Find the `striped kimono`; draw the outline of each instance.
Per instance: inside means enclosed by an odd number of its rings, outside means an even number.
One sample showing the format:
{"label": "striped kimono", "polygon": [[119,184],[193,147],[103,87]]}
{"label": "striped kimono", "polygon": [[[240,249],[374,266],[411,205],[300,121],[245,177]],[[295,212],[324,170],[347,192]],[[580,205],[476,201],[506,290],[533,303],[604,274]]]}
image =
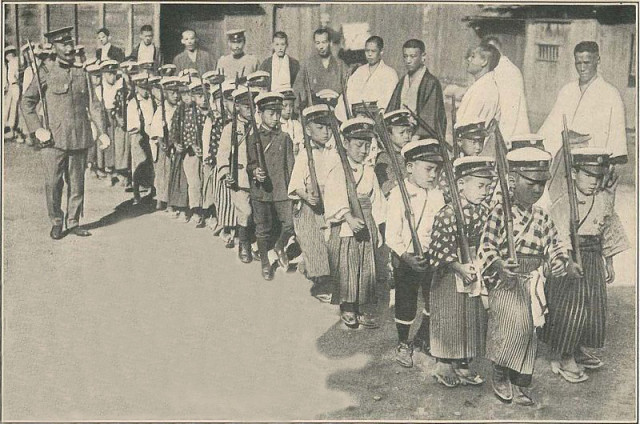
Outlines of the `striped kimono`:
{"label": "striped kimono", "polygon": [[[629,243],[619,218],[614,209],[613,195],[607,191],[601,191],[592,196],[586,196],[577,190],[578,207],[580,219],[578,231],[584,277],[577,281],[565,277],[551,278],[546,286],[546,293],[549,309],[549,316],[546,324],[540,333],[541,339],[550,346],[553,351],[562,354],[573,354],[579,347],[600,348],[604,347],[607,300],[605,276],[604,258],[613,256],[629,248]],[[560,234],[565,240],[569,240],[569,211],[567,195],[563,195],[550,207],[550,213],[557,225]]]}
{"label": "striped kimono", "polygon": [[[431,286],[430,300],[431,326],[430,338],[432,356],[442,359],[470,359],[485,355],[485,341],[487,317],[480,296],[459,292],[456,283],[456,274],[448,265],[459,261],[457,236],[455,224],[455,215],[451,205],[447,205],[439,211],[434,220],[429,249],[430,264],[435,270]],[[473,254],[477,249],[481,233],[490,211],[482,204],[477,205],[463,201],[463,212],[465,220],[465,231]]]}
{"label": "striped kimono", "polygon": [[218,149],[219,142],[223,127],[221,115],[216,111],[212,111],[213,121],[210,117],[206,117],[202,132],[203,157],[206,161],[202,164],[204,168],[203,173],[204,179],[202,185],[202,197],[203,195],[202,207],[206,209],[212,206],[216,206],[216,212],[219,213],[218,202],[218,173],[215,159]]}
{"label": "striped kimono", "polygon": [[525,210],[517,204],[512,205],[512,213],[517,260],[520,266],[515,287],[507,289],[491,266],[499,259],[506,259],[508,255],[503,206],[499,203],[491,212],[484,227],[479,246],[478,255],[485,283],[488,289],[489,305],[487,332],[487,358],[499,366],[506,367],[521,375],[532,376],[537,347],[535,325],[536,321],[544,317],[545,308],[544,293],[533,289],[531,285],[543,278],[543,267],[559,260],[566,262],[568,258],[566,247],[559,241],[558,232],[549,215],[537,206]]}
{"label": "striped kimono", "polygon": [[325,186],[332,191],[326,195],[324,200],[326,221],[331,224],[331,233],[328,245],[331,274],[334,278],[334,287],[332,293],[332,304],[352,303],[358,305],[376,303],[376,272],[374,250],[379,247],[378,225],[385,221],[386,202],[378,183],[372,166],[353,162],[349,159],[357,188],[358,199],[361,205],[369,235],[367,241],[355,236],[343,216],[349,211],[349,202],[345,182],[346,178],[340,160],[336,160],[328,173]]}

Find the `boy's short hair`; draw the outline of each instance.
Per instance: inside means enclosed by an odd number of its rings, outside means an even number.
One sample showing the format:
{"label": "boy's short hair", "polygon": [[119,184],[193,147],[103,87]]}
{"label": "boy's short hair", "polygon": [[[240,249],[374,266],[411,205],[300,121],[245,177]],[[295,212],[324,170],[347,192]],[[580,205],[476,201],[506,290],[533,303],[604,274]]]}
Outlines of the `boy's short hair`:
{"label": "boy's short hair", "polygon": [[186,33],[190,32],[193,33],[193,34],[195,38],[197,36],[196,31],[190,28],[185,28],[181,33],[181,37],[184,38]]}
{"label": "boy's short hair", "polygon": [[425,53],[426,49],[424,42],[420,40],[416,39],[410,39],[403,44],[403,49],[410,48],[415,48],[419,49],[422,53]]}
{"label": "boy's short hair", "polygon": [[330,34],[328,29],[326,28],[319,28],[315,30],[313,34],[313,38],[315,41],[315,37],[318,35],[326,34],[329,39],[330,39]]}
{"label": "boy's short hair", "polygon": [[365,45],[371,43],[375,43],[377,46],[379,50],[383,50],[384,46],[384,42],[382,38],[374,35],[370,37],[366,40]]}
{"label": "boy's short hair", "polygon": [[286,44],[288,45],[288,37],[286,33],[282,31],[278,31],[273,34],[272,41],[276,38],[284,39]]}
{"label": "boy's short hair", "polygon": [[104,35],[108,37],[110,36],[110,32],[107,28],[103,27],[104,28],[100,28],[96,33],[97,34],[103,33]]}
{"label": "boy's short hair", "polygon": [[147,24],[145,24],[140,28],[140,32],[153,32],[153,29],[151,25]]}
{"label": "boy's short hair", "polygon": [[578,53],[588,52],[599,56],[599,45],[594,41],[582,41],[575,46],[574,51],[574,55]]}

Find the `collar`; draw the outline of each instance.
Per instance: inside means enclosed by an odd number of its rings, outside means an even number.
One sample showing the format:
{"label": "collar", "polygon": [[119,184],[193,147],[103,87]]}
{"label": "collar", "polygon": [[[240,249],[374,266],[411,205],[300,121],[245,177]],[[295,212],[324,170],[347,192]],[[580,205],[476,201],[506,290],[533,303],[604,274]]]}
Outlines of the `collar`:
{"label": "collar", "polygon": [[347,156],[348,161],[353,172],[358,172],[363,170],[364,168],[364,164],[362,163],[358,163],[354,161],[349,157]]}
{"label": "collar", "polygon": [[410,76],[408,73],[406,76],[408,80],[415,79],[413,80],[417,79],[420,81],[422,80],[427,71],[427,69],[426,65],[423,65],[420,70],[413,74],[413,76]]}
{"label": "collar", "polygon": [[110,42],[108,42],[108,43],[102,46],[103,51],[108,51],[111,47],[112,46]]}
{"label": "collar", "polygon": [[484,81],[489,79],[493,79],[495,74],[494,75],[494,71],[489,71],[476,80],[474,81],[477,82]]}
{"label": "collar", "polygon": [[277,60],[281,60],[283,61],[288,59],[288,54],[284,53],[286,54],[281,58],[275,53],[273,53],[272,58],[272,60],[276,61]]}

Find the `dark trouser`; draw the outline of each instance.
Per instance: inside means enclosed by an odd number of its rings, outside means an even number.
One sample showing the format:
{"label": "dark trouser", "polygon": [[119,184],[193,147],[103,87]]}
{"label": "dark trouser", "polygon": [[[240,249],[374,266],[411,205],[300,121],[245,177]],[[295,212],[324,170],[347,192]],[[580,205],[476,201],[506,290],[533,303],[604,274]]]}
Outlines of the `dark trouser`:
{"label": "dark trouser", "polygon": [[425,303],[425,312],[423,318],[422,324],[415,337],[429,343],[429,317],[428,313],[430,285],[432,277],[432,273],[430,270],[426,272],[417,272],[412,269],[402,261],[396,259],[393,272],[395,285],[395,320],[400,342],[406,342],[408,338],[410,327],[416,317],[418,301],[418,296],[421,289]]}
{"label": "dark trouser", "polygon": [[253,210],[253,216],[255,224],[255,232],[256,238],[259,243],[266,243],[267,249],[271,249],[274,246],[280,249],[284,248],[288,240],[294,234],[292,215],[292,202],[288,200],[273,202],[264,202],[252,199],[251,202]]}
{"label": "dark trouser", "polygon": [[530,387],[532,380],[532,374],[523,374],[516,371],[507,367],[501,366],[493,363],[493,371],[496,376],[499,380],[504,380],[508,379],[513,384],[520,387]]}
{"label": "dark trouser", "polygon": [[46,148],[41,150],[42,167],[44,173],[46,198],[49,217],[53,225],[63,225],[65,216],[61,208],[64,183],[65,179],[67,183],[67,210],[66,214],[67,228],[72,228],[78,226],[83,207],[84,197],[84,181],[87,153],[87,149],[73,150],[66,151],[54,148]]}
{"label": "dark trouser", "polygon": [[315,296],[323,294],[331,294],[332,290],[333,281],[331,276],[321,276],[312,278],[313,284],[310,290],[311,295]]}

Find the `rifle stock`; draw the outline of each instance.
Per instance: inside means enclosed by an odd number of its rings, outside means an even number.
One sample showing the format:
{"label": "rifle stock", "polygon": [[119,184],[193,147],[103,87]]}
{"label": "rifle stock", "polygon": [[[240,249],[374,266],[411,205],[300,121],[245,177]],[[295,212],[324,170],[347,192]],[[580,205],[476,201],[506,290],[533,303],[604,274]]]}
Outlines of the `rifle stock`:
{"label": "rifle stock", "polygon": [[[303,131],[303,138],[304,148],[306,152],[309,171],[310,178],[311,182],[311,194],[321,199],[319,204],[313,208],[318,210],[321,214],[323,211],[320,186],[319,185],[316,171],[315,162],[313,155],[313,150],[308,136],[306,132],[306,120],[303,115],[301,107],[299,105],[298,111],[300,118]],[[299,104],[301,104],[301,98],[299,98]]]}
{"label": "rifle stock", "polygon": [[251,92],[251,88],[247,85],[249,96],[249,102],[251,113],[250,120],[253,132],[255,135],[255,141],[257,157],[258,167],[262,169],[266,175],[266,179],[269,179],[268,170],[267,171],[266,160],[264,154],[264,148],[255,118],[255,107],[252,93]]}
{"label": "rifle stock", "polygon": [[563,115],[563,127],[562,138],[563,148],[563,157],[565,166],[567,187],[568,193],[570,213],[569,220],[570,237],[573,248],[574,261],[582,267],[581,252],[578,234],[579,212],[576,194],[576,190],[572,176],[572,162],[569,138],[569,134],[566,115]]}
{"label": "rifle stock", "polygon": [[453,154],[454,158],[458,158],[460,155],[459,148],[456,135],[455,127],[457,120],[457,116],[456,103],[455,96],[452,96],[452,107],[451,111],[452,127],[452,136],[453,150]]}

